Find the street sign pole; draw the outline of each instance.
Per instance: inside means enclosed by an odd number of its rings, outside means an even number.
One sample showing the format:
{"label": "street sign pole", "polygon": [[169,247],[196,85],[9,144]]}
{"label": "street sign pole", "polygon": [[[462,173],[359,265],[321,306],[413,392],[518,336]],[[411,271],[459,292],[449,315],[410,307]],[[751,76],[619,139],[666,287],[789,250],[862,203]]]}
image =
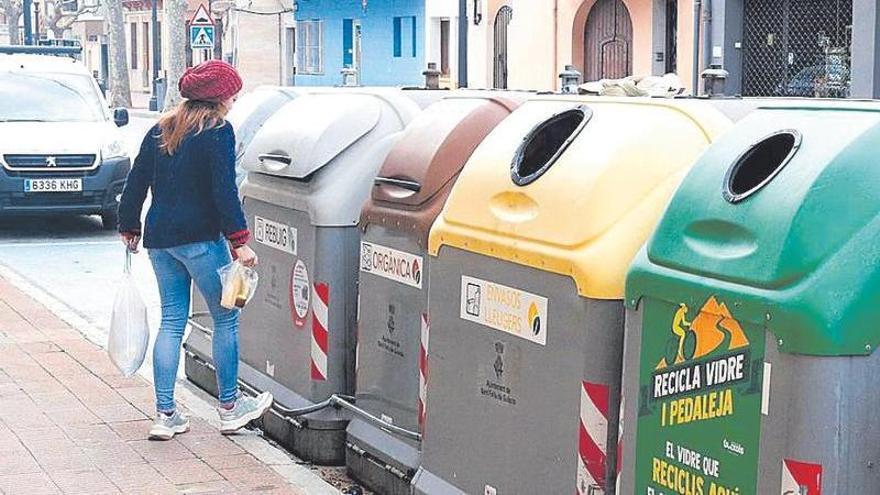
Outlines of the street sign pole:
{"label": "street sign pole", "polygon": [[205,60],[213,59],[212,53],[215,43],[215,26],[212,15],[204,4],[200,4],[195,13],[190,21],[190,46],[192,50],[202,49]]}
{"label": "street sign pole", "polygon": [[22,4],[24,32],[24,45],[34,45],[33,31],[33,27],[31,15],[32,9],[32,0],[23,0]]}
{"label": "street sign pole", "polygon": [[158,9],[157,5],[159,0],[152,0],[151,16],[152,30],[152,90],[149,102],[149,111],[158,111],[158,99],[157,90],[159,70],[159,50],[161,49],[159,44],[158,15]]}

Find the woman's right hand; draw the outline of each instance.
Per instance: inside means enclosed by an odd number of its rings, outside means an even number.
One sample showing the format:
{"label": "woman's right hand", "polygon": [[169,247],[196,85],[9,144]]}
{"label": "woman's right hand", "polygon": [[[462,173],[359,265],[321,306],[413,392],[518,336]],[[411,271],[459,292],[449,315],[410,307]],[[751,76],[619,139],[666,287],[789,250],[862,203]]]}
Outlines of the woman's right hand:
{"label": "woman's right hand", "polygon": [[137,253],[140,240],[141,236],[138,234],[130,232],[121,233],[121,240],[132,253]]}
{"label": "woman's right hand", "polygon": [[258,263],[258,258],[255,252],[247,245],[244,245],[240,247],[235,249],[236,258],[243,266],[251,268],[255,267]]}

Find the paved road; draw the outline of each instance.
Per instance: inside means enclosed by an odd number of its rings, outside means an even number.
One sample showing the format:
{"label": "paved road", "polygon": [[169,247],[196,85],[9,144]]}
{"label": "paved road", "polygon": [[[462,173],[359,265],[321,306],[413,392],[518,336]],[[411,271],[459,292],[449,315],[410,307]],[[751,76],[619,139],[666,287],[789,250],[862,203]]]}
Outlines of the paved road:
{"label": "paved road", "polygon": [[[63,302],[99,328],[106,329],[117,281],[122,273],[124,250],[115,233],[102,230],[100,217],[73,216],[69,217],[22,217],[0,218],[0,262]],[[134,259],[134,272],[149,307],[154,322],[158,321],[158,296],[153,275],[144,251]],[[127,147],[134,156],[146,131],[154,124],[153,120],[133,117],[129,125],[123,128]]]}

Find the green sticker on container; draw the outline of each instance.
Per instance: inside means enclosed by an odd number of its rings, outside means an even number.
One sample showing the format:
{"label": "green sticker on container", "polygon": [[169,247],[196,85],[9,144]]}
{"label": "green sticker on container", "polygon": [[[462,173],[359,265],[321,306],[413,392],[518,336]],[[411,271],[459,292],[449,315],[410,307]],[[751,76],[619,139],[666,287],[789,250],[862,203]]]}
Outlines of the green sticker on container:
{"label": "green sticker on container", "polygon": [[652,300],[645,301],[640,364],[638,434],[636,450],[636,495],[748,495],[756,492],[761,409],[764,348],[764,332],[763,328],[739,324],[723,301],[710,297],[696,314],[685,304],[676,305]]}

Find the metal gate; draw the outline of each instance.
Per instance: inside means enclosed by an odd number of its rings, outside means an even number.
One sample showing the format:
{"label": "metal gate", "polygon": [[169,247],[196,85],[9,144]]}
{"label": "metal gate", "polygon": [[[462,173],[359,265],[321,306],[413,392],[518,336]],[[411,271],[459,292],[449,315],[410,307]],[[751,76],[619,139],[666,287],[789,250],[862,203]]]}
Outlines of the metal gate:
{"label": "metal gate", "polygon": [[513,15],[513,11],[511,7],[507,6],[503,6],[498,12],[495,19],[494,28],[494,87],[500,89],[507,89],[508,83],[508,27]]}
{"label": "metal gate", "polygon": [[849,96],[851,76],[850,66],[853,8],[853,0],[744,0],[743,76],[743,96],[844,97]]}
{"label": "metal gate", "polygon": [[593,6],[586,21],[584,46],[585,80],[591,81],[606,78],[612,79],[625,77],[632,74],[632,49],[633,29],[630,15],[622,0],[599,0]]}

